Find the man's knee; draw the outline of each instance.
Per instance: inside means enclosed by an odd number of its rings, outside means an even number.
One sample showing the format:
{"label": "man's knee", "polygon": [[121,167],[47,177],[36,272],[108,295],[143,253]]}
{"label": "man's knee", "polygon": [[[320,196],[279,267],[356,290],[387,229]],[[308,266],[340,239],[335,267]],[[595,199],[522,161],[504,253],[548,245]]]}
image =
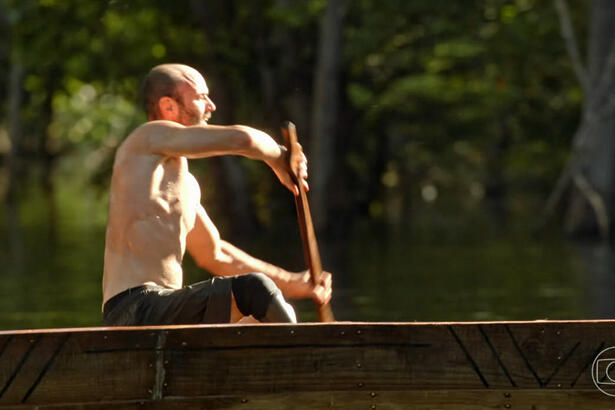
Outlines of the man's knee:
{"label": "man's knee", "polygon": [[291,316],[287,311],[293,309],[284,302],[281,292],[272,280],[262,273],[251,273],[233,277],[231,282],[232,290],[239,311],[246,316],[251,315],[260,321],[273,322],[296,322],[293,311]]}
{"label": "man's knee", "polygon": [[242,314],[246,316],[251,315],[260,320],[264,316],[269,305],[274,297],[281,293],[273,281],[265,275],[261,273],[251,273],[232,277],[232,289],[237,306]]}

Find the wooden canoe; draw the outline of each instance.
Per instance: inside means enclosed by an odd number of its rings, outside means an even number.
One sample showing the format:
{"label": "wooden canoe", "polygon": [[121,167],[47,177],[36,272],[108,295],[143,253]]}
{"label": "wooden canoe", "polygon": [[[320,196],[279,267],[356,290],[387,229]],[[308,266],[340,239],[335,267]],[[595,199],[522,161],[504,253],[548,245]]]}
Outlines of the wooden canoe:
{"label": "wooden canoe", "polygon": [[184,408],[207,409],[326,409],[615,409],[615,399],[599,391],[592,380],[592,366],[597,355],[605,349],[615,345],[615,320],[597,321],[473,322],[439,323],[374,323],[342,322],[323,324],[273,325],[234,325],[55,329],[0,332],[0,408],[169,409]]}

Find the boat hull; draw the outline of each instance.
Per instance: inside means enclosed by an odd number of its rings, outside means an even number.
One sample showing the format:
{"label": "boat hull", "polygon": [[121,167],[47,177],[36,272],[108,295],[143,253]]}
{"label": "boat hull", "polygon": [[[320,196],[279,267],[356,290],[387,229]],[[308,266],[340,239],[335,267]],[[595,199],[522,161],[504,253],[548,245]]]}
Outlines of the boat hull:
{"label": "boat hull", "polygon": [[59,329],[0,332],[0,408],[134,408],[138,406],[165,408],[292,409],[296,408],[453,409],[533,408],[588,409],[615,408],[615,398],[600,392],[592,379],[592,366],[600,351],[615,345],[615,321],[587,321],[479,322],[431,323],[375,323],[341,322],[326,324],[268,325],[234,325]]}

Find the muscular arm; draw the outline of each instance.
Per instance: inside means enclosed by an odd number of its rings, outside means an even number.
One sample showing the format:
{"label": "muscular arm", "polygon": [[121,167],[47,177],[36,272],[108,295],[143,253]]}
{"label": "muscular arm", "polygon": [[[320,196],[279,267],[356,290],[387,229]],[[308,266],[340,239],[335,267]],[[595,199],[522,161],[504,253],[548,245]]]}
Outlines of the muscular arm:
{"label": "muscular arm", "polygon": [[[241,125],[224,126],[206,125],[185,126],[171,121],[153,121],[142,126],[142,130],[147,139],[148,151],[153,154],[174,157],[201,158],[223,155],[239,155],[265,162],[274,172],[280,181],[284,185],[296,195],[298,195],[298,190],[294,185],[287,169],[285,148],[279,145],[268,134],[253,128]],[[307,190],[307,171],[302,176],[302,182]]]}
{"label": "muscular arm", "polygon": [[[186,127],[173,121],[152,121],[142,126],[139,130],[145,137],[147,142],[146,149],[149,153],[171,157],[202,158],[224,155],[240,155],[265,162],[273,171],[283,185],[296,195],[299,195],[299,191],[291,179],[286,161],[286,149],[276,143],[274,139],[265,133],[256,129],[242,125],[219,126],[213,125],[197,125]],[[307,191],[307,170],[304,157],[302,182]]]}
{"label": "muscular arm", "polygon": [[270,136],[263,132],[250,127],[238,125],[227,126],[205,125],[184,126],[173,121],[153,121],[145,125],[151,152],[160,155],[176,157],[181,156],[189,158],[201,158],[220,155],[242,155],[253,159],[265,161],[272,161],[277,159],[282,155],[280,147]]}
{"label": "muscular arm", "polygon": [[300,298],[311,297],[322,303],[330,298],[331,291],[330,275],[325,275],[322,284],[313,289],[310,283],[309,274],[305,272],[293,273],[286,270],[253,257],[228,242],[221,239],[217,229],[203,208],[199,204],[195,225],[188,235],[187,240],[187,249],[193,257],[199,266],[218,276],[229,276],[253,272],[259,272],[263,273],[273,280],[287,298]]}

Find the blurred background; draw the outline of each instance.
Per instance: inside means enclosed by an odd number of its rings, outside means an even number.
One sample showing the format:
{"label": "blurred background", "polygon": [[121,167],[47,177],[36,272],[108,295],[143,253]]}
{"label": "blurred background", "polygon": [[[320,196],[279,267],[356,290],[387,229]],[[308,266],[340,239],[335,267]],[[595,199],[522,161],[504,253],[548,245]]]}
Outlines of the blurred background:
{"label": "blurred background", "polygon": [[[184,1],[138,0],[0,0],[0,329],[100,326],[101,283],[109,184],[115,148],[145,117],[137,105],[140,80],[154,64],[180,61],[203,72],[217,107],[211,124],[248,124],[278,137],[282,120],[294,121],[310,162],[310,200],[324,266],[334,274],[333,310],[339,320],[401,321],[606,318],[615,316],[615,278],[612,239],[615,206],[615,2],[608,0],[345,0],[282,0]],[[190,161],[203,191],[203,202],[225,238],[259,257],[298,272],[304,265],[293,199],[264,164],[234,156]],[[186,256],[186,283],[209,277]],[[316,319],[310,300],[294,302],[302,322]]]}

